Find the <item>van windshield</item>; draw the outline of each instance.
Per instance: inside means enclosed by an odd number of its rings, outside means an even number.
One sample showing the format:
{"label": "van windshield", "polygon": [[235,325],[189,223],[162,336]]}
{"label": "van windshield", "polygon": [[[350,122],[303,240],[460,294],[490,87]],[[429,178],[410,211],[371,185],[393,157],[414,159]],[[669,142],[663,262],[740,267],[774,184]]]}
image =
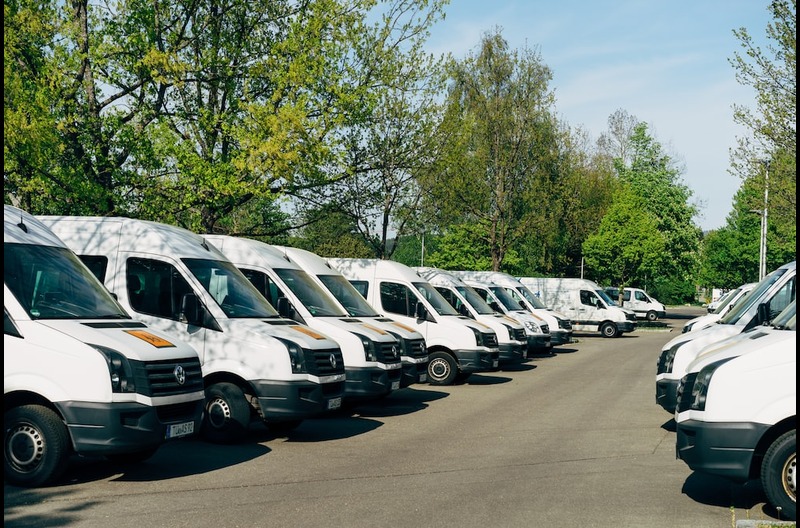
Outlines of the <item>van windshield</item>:
{"label": "van windshield", "polygon": [[542,300],[530,291],[527,287],[521,285],[516,288],[520,293],[534,308],[539,309],[548,309]]}
{"label": "van windshield", "polygon": [[475,310],[479,315],[492,315],[496,313],[484,300],[474,288],[466,285],[462,285],[454,287],[467,301]]}
{"label": "van windshield", "polygon": [[412,283],[417,290],[432,306],[439,315],[460,315],[456,309],[429,283]]}
{"label": "van windshield", "polygon": [[618,306],[616,302],[611,299],[602,289],[598,289],[594,292],[609,306]]}
{"label": "van windshield", "polygon": [[528,312],[520,303],[511,296],[505,288],[496,285],[488,286],[490,290],[505,309],[509,311],[522,312],[520,311]]}
{"label": "van windshield", "polygon": [[4,279],[7,287],[32,319],[130,319],[130,317],[111,295],[108,291],[72,251],[64,247],[4,243]]}
{"label": "van windshield", "polygon": [[790,303],[772,322],[772,326],[778,329],[783,330],[796,331],[796,300]]}
{"label": "van windshield", "polygon": [[719,321],[720,324],[736,324],[747,311],[751,308],[754,303],[759,301],[762,297],[783,275],[790,270],[787,268],[778,268],[766,276],[739,302],[725,315]]}
{"label": "van windshield", "polygon": [[349,315],[331,297],[329,293],[324,289],[309,275],[305,271],[301,270],[286,268],[278,268],[274,270],[284,282],[289,289],[294,293],[313,317],[346,317]]}
{"label": "van windshield", "polygon": [[182,260],[192,273],[215,300],[229,318],[270,318],[279,317],[278,313],[249,281],[235,265],[230,262],[206,259],[191,259],[187,258]]}
{"label": "van windshield", "polygon": [[319,279],[333,296],[344,306],[350,316],[359,317],[378,317],[379,315],[355,288],[344,276],[338,275],[317,275]]}

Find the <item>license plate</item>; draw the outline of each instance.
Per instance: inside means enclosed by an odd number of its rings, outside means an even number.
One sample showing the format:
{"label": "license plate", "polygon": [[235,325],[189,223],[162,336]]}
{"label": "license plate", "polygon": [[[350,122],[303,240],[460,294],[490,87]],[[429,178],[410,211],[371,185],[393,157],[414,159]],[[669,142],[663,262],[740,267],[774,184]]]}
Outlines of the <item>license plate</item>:
{"label": "license plate", "polygon": [[400,382],[398,381],[392,381],[391,385],[391,389],[394,390],[398,390],[400,387]]}
{"label": "license plate", "polygon": [[427,381],[427,374],[423,374],[425,373],[421,374],[420,373],[419,380],[422,384],[423,383]]}
{"label": "license plate", "polygon": [[170,425],[167,430],[166,438],[175,438],[189,435],[194,433],[194,422],[189,422],[182,423]]}
{"label": "license plate", "polygon": [[499,363],[499,360],[493,360],[493,367],[498,367]]}
{"label": "license plate", "polygon": [[342,398],[340,397],[329,399],[327,405],[328,410],[340,409],[342,402]]}

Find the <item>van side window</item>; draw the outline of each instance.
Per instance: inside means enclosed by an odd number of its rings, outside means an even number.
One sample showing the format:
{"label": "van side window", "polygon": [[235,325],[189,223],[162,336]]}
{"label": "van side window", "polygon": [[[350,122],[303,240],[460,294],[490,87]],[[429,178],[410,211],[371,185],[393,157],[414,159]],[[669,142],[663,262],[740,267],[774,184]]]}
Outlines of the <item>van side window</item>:
{"label": "van side window", "polygon": [[394,313],[409,317],[413,317],[417,299],[415,295],[409,288],[404,285],[390,282],[381,282],[380,287],[380,299],[382,308],[387,312]]}
{"label": "van side window", "polygon": [[458,310],[462,304],[461,300],[457,297],[453,291],[448,288],[442,287],[436,287],[436,289],[452,306]]}
{"label": "van side window", "polygon": [[595,295],[591,291],[585,290],[580,290],[580,300],[582,304],[589,306],[595,307],[597,303]]}
{"label": "van side window", "polygon": [[631,297],[631,294],[629,290],[624,290],[623,293],[623,301],[630,301]]}
{"label": "van side window", "polygon": [[248,280],[269,302],[276,310],[278,306],[278,299],[286,296],[273,280],[266,273],[246,268],[241,268],[242,272]]}
{"label": "van side window", "polygon": [[367,281],[351,280],[350,282],[353,286],[359,293],[362,297],[367,298],[368,293],[369,289],[369,285]]}
{"label": "van side window", "polygon": [[650,302],[649,298],[642,292],[637,291],[635,294],[636,300],[646,302]]}
{"label": "van side window", "polygon": [[796,298],[796,279],[794,276],[782,286],[780,290],[776,291],[773,297],[769,301],[769,315],[771,321],[773,319],[779,314]]}
{"label": "van side window", "polygon": [[181,303],[183,295],[192,291],[191,286],[175,267],[170,264],[156,260],[137,258],[129,258],[126,263],[126,288],[128,292],[130,305],[134,311],[175,320],[180,320]]}
{"label": "van side window", "polygon": [[108,264],[108,258],[105,256],[85,255],[81,255],[80,259],[100,281],[101,283],[105,284],[106,275]]}

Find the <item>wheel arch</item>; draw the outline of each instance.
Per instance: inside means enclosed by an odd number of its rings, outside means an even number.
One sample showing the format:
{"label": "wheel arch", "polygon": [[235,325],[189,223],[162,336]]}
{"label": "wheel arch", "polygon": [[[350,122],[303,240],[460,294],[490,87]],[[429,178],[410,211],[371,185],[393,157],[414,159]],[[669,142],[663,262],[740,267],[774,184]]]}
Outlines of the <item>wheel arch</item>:
{"label": "wheel arch", "polygon": [[760,478],[761,468],[762,462],[766,453],[769,448],[775,441],[779,437],[785,433],[796,428],[796,414],[782,420],[771,427],[766,431],[759,441],[754,450],[750,466],[749,473],[750,479],[756,479]]}

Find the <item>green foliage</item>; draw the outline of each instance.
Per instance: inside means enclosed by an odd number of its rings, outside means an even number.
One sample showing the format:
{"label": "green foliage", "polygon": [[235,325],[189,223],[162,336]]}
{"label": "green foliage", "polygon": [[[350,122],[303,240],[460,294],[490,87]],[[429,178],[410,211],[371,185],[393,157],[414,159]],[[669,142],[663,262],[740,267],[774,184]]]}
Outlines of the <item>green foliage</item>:
{"label": "green foliage", "polygon": [[425,265],[444,269],[457,270],[490,270],[492,261],[482,233],[485,228],[471,224],[461,224],[453,226],[437,239],[436,251],[427,253],[425,260]]}
{"label": "green foliage", "polygon": [[637,285],[644,282],[646,278],[655,276],[664,265],[667,239],[657,228],[658,220],[644,205],[644,200],[630,187],[624,187],[615,194],[614,202],[603,218],[596,233],[588,237],[583,245],[587,271],[584,275],[601,284],[613,284],[621,287]]}

